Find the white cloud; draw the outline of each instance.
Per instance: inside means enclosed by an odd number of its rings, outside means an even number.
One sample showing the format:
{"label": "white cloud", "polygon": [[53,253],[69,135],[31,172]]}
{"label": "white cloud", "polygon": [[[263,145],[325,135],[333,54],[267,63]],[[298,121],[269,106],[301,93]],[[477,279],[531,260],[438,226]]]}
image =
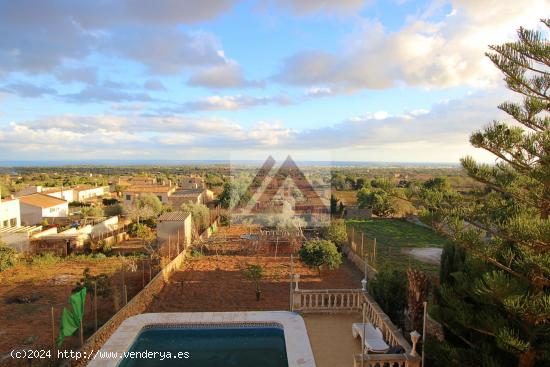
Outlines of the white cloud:
{"label": "white cloud", "polygon": [[197,72],[190,77],[187,84],[191,86],[198,86],[213,89],[242,88],[253,87],[265,87],[265,82],[247,80],[245,77],[241,67],[238,63],[232,60],[228,60],[223,64],[203,69]]}
{"label": "white cloud", "polygon": [[[514,3],[492,0],[490,5],[485,2],[465,0],[453,0],[453,15],[442,20],[430,20],[429,16],[411,17],[406,25],[396,32],[388,32],[379,21],[364,21],[359,30],[345,39],[344,45],[338,53],[331,53],[319,50],[302,51],[286,60],[282,70],[276,78],[281,82],[298,85],[313,86],[321,85],[342,91],[353,91],[366,88],[371,89],[382,89],[403,85],[430,88],[439,88],[466,85],[477,87],[484,87],[495,84],[501,77],[496,69],[485,56],[489,44],[499,44],[515,38],[515,31],[520,25],[536,27],[539,17],[532,14],[546,14],[550,8],[545,0],[528,0]],[[440,6],[444,3],[434,2],[433,6]]]}
{"label": "white cloud", "polygon": [[189,159],[189,152],[210,152],[212,158],[223,158],[227,151],[237,156],[242,152],[254,151],[262,156],[268,151],[296,151],[311,155],[309,159],[333,154],[343,160],[428,161],[456,161],[466,154],[473,153],[485,159],[491,159],[470,147],[468,140],[470,133],[497,118],[508,120],[496,107],[505,98],[499,92],[488,94],[477,93],[460,100],[443,101],[435,105],[429,110],[412,110],[400,115],[392,115],[385,111],[378,111],[351,118],[331,126],[299,131],[286,126],[280,121],[261,121],[249,127],[230,119],[214,117],[158,116],[135,115],[121,116],[115,115],[93,116],[57,116],[25,122],[12,123],[0,129],[0,144],[3,148],[3,159],[34,159],[46,155],[51,159],[62,159],[69,156],[73,159],[85,159],[91,155],[100,158],[117,157],[120,151],[135,152],[135,159],[142,158]]}

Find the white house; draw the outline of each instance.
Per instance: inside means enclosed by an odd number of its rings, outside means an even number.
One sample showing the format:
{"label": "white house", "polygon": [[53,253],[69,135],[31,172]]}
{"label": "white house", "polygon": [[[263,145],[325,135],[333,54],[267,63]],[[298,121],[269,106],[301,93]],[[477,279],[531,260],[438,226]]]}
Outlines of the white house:
{"label": "white house", "polygon": [[20,208],[20,204],[19,199],[13,198],[9,198],[7,199],[0,199],[0,228],[16,228],[21,226]]}
{"label": "white house", "polygon": [[69,188],[68,189],[64,188],[56,188],[54,189],[43,189],[39,192],[44,194],[62,199],[68,202],[76,201],[75,200],[75,192],[73,189]]}
{"label": "white house", "polygon": [[68,202],[65,200],[40,193],[37,193],[20,197],[19,200],[20,204],[21,222],[24,225],[32,225],[41,223],[43,219],[65,218],[69,215]]}
{"label": "white house", "polygon": [[78,201],[82,202],[91,199],[103,196],[110,191],[108,186],[98,186],[84,185],[80,185],[73,188],[75,193],[74,197],[74,201]]}

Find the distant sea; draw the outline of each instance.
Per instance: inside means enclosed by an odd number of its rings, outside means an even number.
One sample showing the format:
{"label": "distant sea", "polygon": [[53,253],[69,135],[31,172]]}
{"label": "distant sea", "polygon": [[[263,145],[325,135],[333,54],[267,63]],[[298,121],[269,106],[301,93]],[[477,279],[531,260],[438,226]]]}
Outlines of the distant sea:
{"label": "distant sea", "polygon": [[[186,166],[195,165],[199,166],[220,165],[245,165],[258,166],[264,163],[259,160],[83,160],[79,161],[65,160],[37,161],[0,161],[0,167],[52,167],[75,166]],[[445,162],[386,162],[366,161],[362,162],[354,161],[301,161],[297,160],[296,164],[300,166],[341,167],[378,167],[389,168],[393,167],[454,168],[458,167],[459,163]]]}

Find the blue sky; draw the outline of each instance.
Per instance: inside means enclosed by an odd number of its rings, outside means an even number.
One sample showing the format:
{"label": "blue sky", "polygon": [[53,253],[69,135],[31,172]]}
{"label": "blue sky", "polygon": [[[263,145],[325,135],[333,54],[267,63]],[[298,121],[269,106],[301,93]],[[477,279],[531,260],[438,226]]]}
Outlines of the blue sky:
{"label": "blue sky", "polygon": [[513,40],[518,26],[537,27],[538,16],[550,10],[545,0],[510,1],[438,0],[426,1],[398,0],[249,0],[162,1],[110,0],[90,3],[63,0],[37,3],[0,1],[0,145],[0,160],[172,159],[261,159],[267,155],[292,153],[296,158],[310,160],[455,162],[467,153],[488,161],[492,158],[468,146],[469,133],[496,118],[507,120],[495,106],[510,96],[502,85],[501,76],[484,56],[487,45]]}

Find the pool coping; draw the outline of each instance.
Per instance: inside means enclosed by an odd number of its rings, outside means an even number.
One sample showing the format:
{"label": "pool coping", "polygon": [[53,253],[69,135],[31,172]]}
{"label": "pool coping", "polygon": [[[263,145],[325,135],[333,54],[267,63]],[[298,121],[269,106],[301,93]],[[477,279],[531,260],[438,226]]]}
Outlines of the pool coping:
{"label": "pool coping", "polygon": [[[241,323],[243,324],[252,323],[258,324],[265,323],[279,324],[283,327],[288,364],[289,367],[316,367],[304,320],[298,313],[284,311],[249,311],[247,312],[226,312],[146,313],[137,315],[124,320],[102,347],[99,352],[103,353],[116,352],[120,354],[128,351],[139,334],[144,328],[156,325],[199,324],[225,324],[229,326]],[[90,360],[89,367],[116,367],[123,359],[96,359]]]}

